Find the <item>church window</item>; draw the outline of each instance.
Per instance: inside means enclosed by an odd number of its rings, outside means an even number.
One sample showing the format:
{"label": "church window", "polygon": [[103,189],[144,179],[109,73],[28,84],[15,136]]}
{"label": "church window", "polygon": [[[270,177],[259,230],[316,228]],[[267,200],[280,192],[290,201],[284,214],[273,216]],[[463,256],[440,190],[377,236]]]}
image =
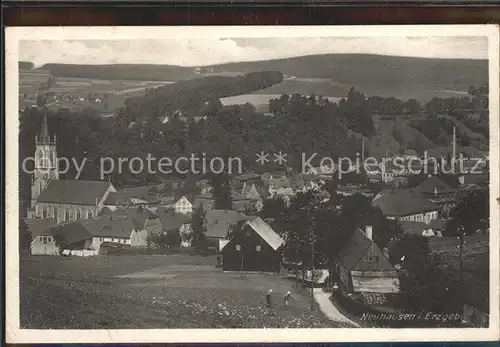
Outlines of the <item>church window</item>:
{"label": "church window", "polygon": [[48,218],[48,208],[42,208],[42,218]]}
{"label": "church window", "polygon": [[43,243],[46,244],[47,244],[47,237],[43,237]]}
{"label": "church window", "polygon": [[93,219],[93,215],[91,210],[88,210],[87,215],[87,219]]}
{"label": "church window", "polygon": [[76,218],[79,219],[81,219],[81,211],[79,210],[77,210],[76,214]]}
{"label": "church window", "polygon": [[68,209],[66,209],[65,214],[65,221],[68,222],[71,220],[70,210]]}

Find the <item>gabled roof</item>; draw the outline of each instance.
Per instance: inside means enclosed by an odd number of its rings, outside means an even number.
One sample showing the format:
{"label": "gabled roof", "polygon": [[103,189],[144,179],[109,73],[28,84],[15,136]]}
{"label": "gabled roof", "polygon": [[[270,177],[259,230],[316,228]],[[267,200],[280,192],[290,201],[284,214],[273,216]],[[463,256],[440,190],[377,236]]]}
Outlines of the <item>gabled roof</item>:
{"label": "gabled roof", "polygon": [[135,228],[134,222],[131,217],[127,216],[115,216],[111,218],[108,216],[102,216],[96,219],[82,220],[79,221],[89,232],[93,237],[111,237],[130,238],[132,232]]}
{"label": "gabled roof", "polygon": [[46,203],[56,203],[72,205],[82,205],[95,206],[97,201],[100,201],[104,196],[107,190],[112,186],[110,182],[98,181],[66,180],[51,180],[47,188],[43,190],[37,200],[37,202]]}
{"label": "gabled roof", "polygon": [[128,201],[126,195],[122,193],[124,192],[110,192],[104,203],[104,205],[113,205],[111,206],[119,205],[123,206],[127,205]]}
{"label": "gabled roof", "polygon": [[382,213],[387,216],[399,217],[423,213],[433,211],[437,211],[439,207],[419,194],[406,189],[385,189],[379,193],[372,202],[372,205],[381,209]]}
{"label": "gabled roof", "polygon": [[71,244],[87,240],[93,237],[89,230],[83,225],[78,221],[73,222],[54,226],[50,228],[50,232],[59,243],[66,244]]}
{"label": "gabled roof", "polygon": [[[339,254],[339,258],[345,268],[349,271],[353,270],[358,271],[394,271],[395,269],[376,244],[376,243],[369,239],[361,229],[356,228],[353,234]],[[367,262],[364,255],[368,253],[378,256],[378,261],[374,262]]]}
{"label": "gabled roof", "polygon": [[47,236],[52,235],[49,229],[57,224],[56,220],[47,218],[45,219],[26,219],[25,222],[27,229],[31,234],[31,236],[33,239],[38,236]]}
{"label": "gabled roof", "polygon": [[236,211],[230,210],[211,210],[206,213],[205,217],[206,223],[207,236],[212,237],[225,238],[227,235],[230,228],[235,226],[239,222],[248,220],[249,218]]}
{"label": "gabled roof", "polygon": [[439,177],[434,175],[428,178],[416,187],[413,190],[419,193],[424,194],[443,194],[452,193],[456,191],[456,190],[452,188]]}
{"label": "gabled roof", "polygon": [[258,195],[262,198],[264,198],[268,196],[268,192],[264,187],[262,184],[250,183],[249,184],[245,184],[242,190],[241,196],[246,197],[252,189],[254,187]]}
{"label": "gabled roof", "polygon": [[250,226],[265,242],[269,244],[269,246],[275,250],[275,251],[282,246],[284,242],[282,238],[263,220],[259,217],[256,217],[246,222],[246,225]]}
{"label": "gabled roof", "polygon": [[143,229],[147,220],[150,219],[157,218],[157,216],[153,213],[147,209],[139,207],[126,207],[124,208],[119,208],[111,212],[112,218],[118,220],[118,218],[126,216],[130,218],[133,223],[135,228],[141,230]]}

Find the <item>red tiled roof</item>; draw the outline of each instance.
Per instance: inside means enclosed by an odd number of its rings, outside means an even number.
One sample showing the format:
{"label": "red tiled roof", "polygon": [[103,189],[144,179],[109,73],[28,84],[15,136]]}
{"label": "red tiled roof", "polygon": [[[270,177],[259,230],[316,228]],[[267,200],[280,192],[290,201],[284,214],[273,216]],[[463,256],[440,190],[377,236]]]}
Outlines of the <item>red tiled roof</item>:
{"label": "red tiled roof", "polygon": [[37,200],[37,202],[48,203],[56,203],[74,205],[84,205],[95,206],[97,201],[101,200],[111,184],[110,182],[98,181],[66,180],[51,180],[46,189],[43,190]]}

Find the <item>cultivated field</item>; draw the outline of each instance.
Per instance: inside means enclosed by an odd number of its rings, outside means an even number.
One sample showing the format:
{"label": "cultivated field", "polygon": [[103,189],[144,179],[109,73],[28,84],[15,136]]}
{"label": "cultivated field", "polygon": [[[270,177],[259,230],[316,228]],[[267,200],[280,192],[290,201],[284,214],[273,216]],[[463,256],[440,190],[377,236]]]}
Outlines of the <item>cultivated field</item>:
{"label": "cultivated field", "polygon": [[[65,101],[59,100],[55,102],[50,102],[48,106],[51,109],[56,110],[67,107],[70,111],[75,112],[87,108],[93,108],[104,114],[113,113],[115,109],[123,106],[125,99],[130,97],[144,94],[146,88],[154,88],[175,82],[167,81],[143,81],[111,80],[59,77],[54,77],[54,84],[50,89],[44,90],[45,93],[49,92],[53,92],[59,95],[64,94],[68,94],[75,98],[87,98],[90,92],[92,95],[101,99],[102,103],[81,102],[77,100],[73,101]],[[20,103],[19,108],[22,109],[26,106],[30,107],[36,104],[36,90],[39,89],[42,83],[46,83],[50,75],[48,74],[44,75],[21,72],[19,76],[19,85]]]}
{"label": "cultivated field", "polygon": [[[309,297],[292,290],[293,282],[272,274],[228,274],[214,267],[215,257],[180,255],[156,256],[100,256],[87,258],[65,257],[36,257],[22,256],[21,261],[21,328],[82,329],[103,328],[274,328],[339,327],[341,323],[330,322],[317,308],[311,312]],[[271,309],[265,306],[265,294],[270,287],[274,290],[276,302]],[[284,307],[282,297],[289,290],[293,292],[290,307]]]}

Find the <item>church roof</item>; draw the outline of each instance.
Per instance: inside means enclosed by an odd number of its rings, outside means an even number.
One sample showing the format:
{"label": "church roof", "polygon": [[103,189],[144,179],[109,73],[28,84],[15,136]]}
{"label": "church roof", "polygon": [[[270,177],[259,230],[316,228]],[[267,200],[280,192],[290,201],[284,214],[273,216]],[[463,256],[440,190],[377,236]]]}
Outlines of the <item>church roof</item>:
{"label": "church roof", "polygon": [[73,205],[84,205],[95,206],[97,201],[101,200],[111,184],[110,182],[98,181],[68,180],[51,180],[47,188],[43,190],[37,200],[37,202],[44,203],[53,203]]}

